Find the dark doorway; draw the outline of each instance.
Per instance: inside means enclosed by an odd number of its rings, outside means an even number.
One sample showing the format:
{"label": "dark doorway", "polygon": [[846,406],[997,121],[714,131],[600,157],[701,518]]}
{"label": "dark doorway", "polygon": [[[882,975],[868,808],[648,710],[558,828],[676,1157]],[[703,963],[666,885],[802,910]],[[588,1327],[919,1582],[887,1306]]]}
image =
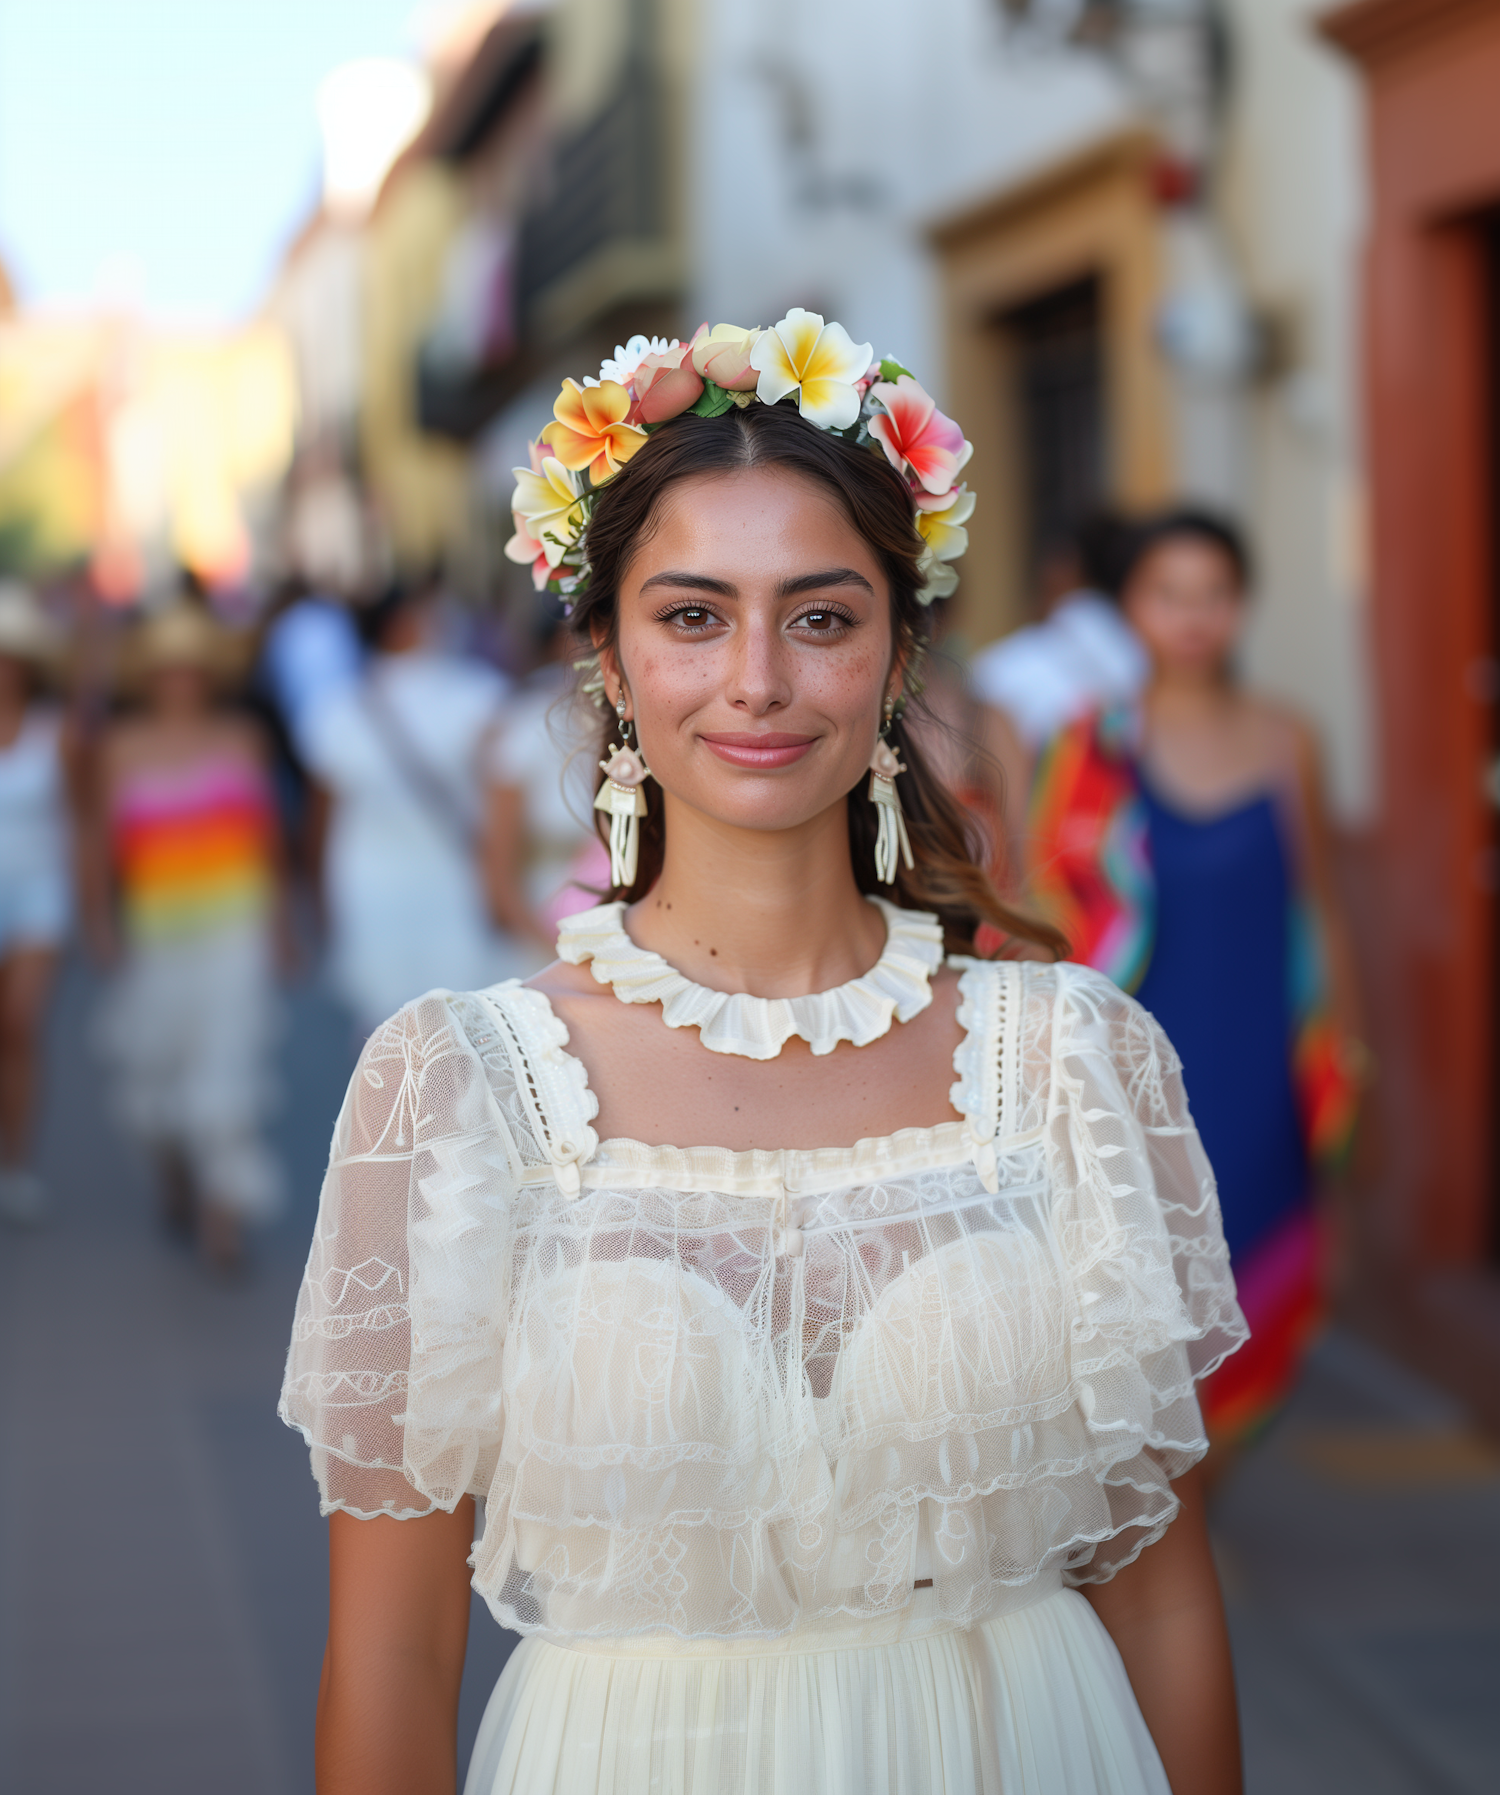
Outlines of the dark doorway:
{"label": "dark doorway", "polygon": [[1079,525],[1102,505],[1106,482],[1103,356],[1100,329],[1100,281],[1090,277],[1044,295],[1007,313],[1001,321],[1014,346],[1015,392],[1027,514],[1026,534],[1028,587],[1036,592],[1046,562],[1070,542]]}

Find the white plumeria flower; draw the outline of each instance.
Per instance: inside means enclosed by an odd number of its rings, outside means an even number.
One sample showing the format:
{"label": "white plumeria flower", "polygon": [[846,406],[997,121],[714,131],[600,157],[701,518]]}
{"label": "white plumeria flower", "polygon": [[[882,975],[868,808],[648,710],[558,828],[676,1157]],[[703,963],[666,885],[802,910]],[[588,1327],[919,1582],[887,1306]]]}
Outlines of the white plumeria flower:
{"label": "white plumeria flower", "polygon": [[918,571],[926,582],[916,594],[917,601],[925,606],[938,599],[946,599],[956,590],[959,582],[957,572],[945,562],[937,560],[930,550],[925,550],[919,560]]}
{"label": "white plumeria flower", "polygon": [[[668,340],[656,337],[651,338],[638,334],[631,337],[626,344],[616,346],[614,357],[605,359],[601,364],[599,379],[615,381],[626,386],[646,355],[665,353],[680,346],[678,339]],[[596,385],[597,381],[585,380],[584,385]]]}
{"label": "white plumeria flower", "polygon": [[827,324],[821,316],[794,306],[785,318],[759,337],[750,353],[750,366],[760,374],[756,392],[761,403],[774,404],[796,390],[802,416],[823,429],[849,428],[859,419],[861,397],[855,383],[864,378],[871,365],[873,353],[871,344],[855,345],[844,328],[837,323]]}

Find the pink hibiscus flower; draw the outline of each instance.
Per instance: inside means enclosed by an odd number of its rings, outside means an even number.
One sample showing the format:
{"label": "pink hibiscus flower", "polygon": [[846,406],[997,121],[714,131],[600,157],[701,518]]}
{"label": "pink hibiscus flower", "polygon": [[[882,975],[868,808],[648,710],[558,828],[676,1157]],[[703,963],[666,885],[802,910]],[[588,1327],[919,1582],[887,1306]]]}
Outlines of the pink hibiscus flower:
{"label": "pink hibiscus flower", "polygon": [[878,414],[870,419],[869,430],[898,472],[908,468],[922,488],[933,494],[946,494],[955,484],[958,473],[973,452],[956,423],[938,411],[932,399],[912,376],[902,374],[895,383],[881,382],[871,387],[871,396],[884,407],[884,415]]}

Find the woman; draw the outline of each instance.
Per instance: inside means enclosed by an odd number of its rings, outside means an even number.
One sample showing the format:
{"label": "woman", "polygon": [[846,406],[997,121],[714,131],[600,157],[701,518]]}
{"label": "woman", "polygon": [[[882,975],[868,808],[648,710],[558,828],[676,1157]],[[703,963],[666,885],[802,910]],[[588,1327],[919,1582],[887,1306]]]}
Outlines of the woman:
{"label": "woman", "polygon": [[100,1018],[98,1042],[112,1074],[116,1106],[124,1125],[154,1153],[161,1178],[163,1218],[174,1231],[195,1236],[206,1267],[230,1273],[242,1265],[245,1227],[274,1220],[282,1201],[282,1172],[262,1136],[271,1097],[270,1056],[277,1027],[274,958],[286,955],[287,926],[281,852],[264,738],[253,721],[220,707],[220,689],[234,661],[234,645],[220,625],[198,604],[176,602],[139,623],[126,655],[141,705],[110,726],[102,746],[90,909],[91,935],[101,958],[120,967]]}
{"label": "woman", "polygon": [[546,961],[555,955],[558,926],[564,917],[594,905],[599,889],[609,884],[609,862],[590,821],[596,770],[593,746],[597,714],[572,675],[578,647],[572,631],[558,618],[554,602],[542,641],[548,657],[507,705],[504,724],[491,756],[482,859],[489,906],[498,923],[520,944],[536,949]]}
{"label": "woman", "polygon": [[[1298,715],[1241,687],[1232,671],[1245,620],[1248,561],[1237,533],[1213,516],[1183,509],[1142,525],[1124,573],[1122,609],[1151,656],[1151,673],[1137,719],[1091,719],[1057,739],[1039,771],[1033,810],[1034,886],[1086,959],[1117,977],[1161,1023],[1181,1054],[1195,1120],[1217,1174],[1225,1231],[1252,1341],[1204,1391],[1210,1437],[1231,1445],[1259,1432],[1286,1398],[1321,1316],[1322,1254],[1312,1203],[1312,1160],[1338,1160],[1352,1131],[1359,1015],[1348,935],[1335,888],[1315,738]],[[1225,1001],[1232,993],[1234,1027],[1225,1027]]]}
{"label": "woman", "polygon": [[326,797],[329,812],[322,875],[336,989],[352,1011],[361,1039],[401,1003],[438,984],[481,985],[516,969],[514,949],[490,924],[478,866],[485,758],[500,721],[505,685],[493,668],[443,652],[437,643],[436,595],[431,588],[396,586],[367,614],[364,627],[375,651],[359,681],[339,683],[309,710],[298,742],[309,771]]}
{"label": "woman", "polygon": [[59,712],[41,699],[41,677],[56,655],[53,631],[31,592],[17,582],[0,583],[0,1218],[19,1224],[40,1223],[47,1209],[46,1191],[31,1163],[42,1029],[72,911],[70,794],[76,782],[76,753]]}
{"label": "woman", "polygon": [[1241,1338],[1208,1171],[1186,1113],[1171,1050],[1139,1008],[1087,968],[964,958],[981,919],[1024,948],[1053,938],[1004,910],[967,854],[962,821],[903,726],[902,695],[931,594],[963,539],[913,525],[955,511],[962,438],[903,369],[872,379],[869,348],[800,311],[763,334],[720,328],[564,388],[541,474],[520,480],[516,508],[594,647],[612,725],[599,739],[617,900],[566,920],[556,966],[481,994],[431,993],[370,1041],[341,1117],[288,1366],[282,1414],[307,1435],[331,1519],[331,1615],[317,1743],[322,1795],[451,1790],[471,1541],[475,1582],[499,1620],[526,1633],[492,1696],[467,1777],[467,1791],[1144,1791],[1223,1795],[1240,1784],[1223,1619],[1191,1466],[1204,1448],[1191,1383]]}

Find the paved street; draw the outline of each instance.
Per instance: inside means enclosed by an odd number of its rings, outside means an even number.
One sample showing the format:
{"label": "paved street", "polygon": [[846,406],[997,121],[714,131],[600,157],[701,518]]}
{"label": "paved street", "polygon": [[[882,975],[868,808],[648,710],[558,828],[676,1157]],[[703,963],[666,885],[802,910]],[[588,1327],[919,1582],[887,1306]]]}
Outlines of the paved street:
{"label": "paved street", "polygon": [[[146,1173],[100,1112],[98,1086],[82,1045],[91,987],[75,968],[57,1018],[43,1163],[59,1199],[53,1225],[36,1234],[0,1233],[0,1790],[19,1795],[306,1795],[311,1789],[312,1720],[325,1611],[326,1549],[303,1447],[275,1421],[274,1401],[327,1135],[353,1052],[345,1025],[314,992],[296,996],[285,1066],[291,1100],[279,1134],[297,1192],[290,1216],[261,1246],[255,1277],[237,1289],[214,1288],[155,1228]],[[1320,1354],[1292,1414],[1222,1493],[1216,1527],[1239,1653],[1252,1795],[1488,1795],[1500,1782],[1500,1458],[1446,1401],[1349,1336],[1334,1336]],[[464,1752],[505,1654],[506,1639],[476,1605],[463,1707]]]}

